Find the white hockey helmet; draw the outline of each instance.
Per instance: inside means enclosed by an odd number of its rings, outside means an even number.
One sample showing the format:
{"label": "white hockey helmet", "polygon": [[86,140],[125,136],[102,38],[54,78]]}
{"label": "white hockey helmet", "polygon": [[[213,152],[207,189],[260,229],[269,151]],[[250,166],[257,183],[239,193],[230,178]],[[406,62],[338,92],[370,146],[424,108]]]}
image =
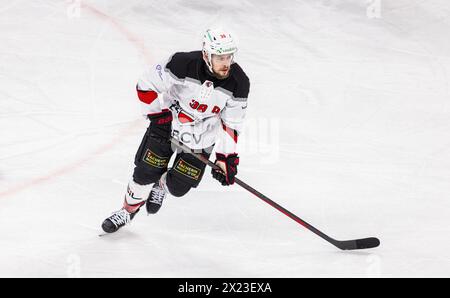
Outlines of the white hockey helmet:
{"label": "white hockey helmet", "polygon": [[237,51],[237,46],[235,41],[229,32],[225,31],[221,29],[207,29],[203,37],[203,43],[202,52],[206,55],[207,59],[206,63],[210,71],[212,72],[212,65],[211,58],[212,54],[218,55],[233,54]]}

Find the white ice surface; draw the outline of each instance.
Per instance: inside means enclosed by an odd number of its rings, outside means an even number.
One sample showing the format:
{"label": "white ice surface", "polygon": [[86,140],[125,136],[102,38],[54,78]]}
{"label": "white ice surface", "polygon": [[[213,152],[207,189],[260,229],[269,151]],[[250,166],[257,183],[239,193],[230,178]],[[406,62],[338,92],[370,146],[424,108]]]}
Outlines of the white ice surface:
{"label": "white ice surface", "polygon": [[[0,277],[326,277],[395,277],[450,277],[450,114],[449,104],[450,40],[450,4],[447,0],[345,1],[314,0],[242,1],[143,1],[50,1],[0,0]],[[113,235],[98,237],[102,220],[121,206],[126,184],[132,172],[134,155],[147,124],[140,116],[134,86],[145,66],[176,51],[199,50],[202,31],[213,24],[229,28],[239,37],[240,51],[236,58],[251,79],[247,128],[241,137],[239,177],[280,204],[333,237],[343,239],[378,236],[382,246],[367,251],[341,252],[238,186],[223,188],[207,174],[199,187],[182,198],[168,198],[156,216],[137,215],[132,225]]]}

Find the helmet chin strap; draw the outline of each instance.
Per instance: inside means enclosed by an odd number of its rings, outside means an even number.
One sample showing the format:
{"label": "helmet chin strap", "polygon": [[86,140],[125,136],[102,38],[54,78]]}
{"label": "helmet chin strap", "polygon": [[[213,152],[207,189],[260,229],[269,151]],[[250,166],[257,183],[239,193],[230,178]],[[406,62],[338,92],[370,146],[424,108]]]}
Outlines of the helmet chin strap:
{"label": "helmet chin strap", "polygon": [[[203,57],[206,64],[208,68],[208,70],[212,73],[210,74],[214,74],[212,67],[211,54],[205,51],[203,51],[204,56]],[[206,59],[205,57],[206,54]]]}

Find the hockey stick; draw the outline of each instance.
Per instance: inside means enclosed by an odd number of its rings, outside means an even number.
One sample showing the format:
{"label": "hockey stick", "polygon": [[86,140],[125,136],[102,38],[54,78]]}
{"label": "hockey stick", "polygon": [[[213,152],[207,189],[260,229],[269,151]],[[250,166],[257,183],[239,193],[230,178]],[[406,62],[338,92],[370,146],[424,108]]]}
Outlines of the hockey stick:
{"label": "hockey stick", "polygon": [[[283,207],[270,199],[241,180],[236,177],[234,182],[268,204],[281,212],[303,226],[304,227],[330,243],[342,250],[351,250],[373,248],[380,245],[379,239],[374,237],[351,240],[340,241],[332,238],[322,232]],[[169,139],[173,145],[187,153],[192,155],[207,165],[214,169],[221,170],[219,167],[201,154],[197,154],[191,149],[179,141],[173,138]]]}

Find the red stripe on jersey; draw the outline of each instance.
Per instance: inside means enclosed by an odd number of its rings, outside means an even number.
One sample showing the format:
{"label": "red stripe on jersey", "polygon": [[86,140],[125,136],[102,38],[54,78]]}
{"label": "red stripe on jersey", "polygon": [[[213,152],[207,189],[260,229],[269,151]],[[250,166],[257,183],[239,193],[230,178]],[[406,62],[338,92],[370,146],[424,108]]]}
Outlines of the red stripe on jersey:
{"label": "red stripe on jersey", "polygon": [[194,121],[195,120],[190,117],[190,116],[186,114],[181,111],[180,111],[178,115],[178,119],[179,119],[181,123],[189,123]]}
{"label": "red stripe on jersey", "polygon": [[137,93],[140,101],[147,104],[151,104],[158,96],[158,95],[155,91],[151,90],[147,91],[137,90]]}
{"label": "red stripe on jersey", "polygon": [[238,140],[238,135],[237,131],[228,127],[224,124],[222,122],[222,126],[223,128],[229,136],[233,139],[236,144]]}

